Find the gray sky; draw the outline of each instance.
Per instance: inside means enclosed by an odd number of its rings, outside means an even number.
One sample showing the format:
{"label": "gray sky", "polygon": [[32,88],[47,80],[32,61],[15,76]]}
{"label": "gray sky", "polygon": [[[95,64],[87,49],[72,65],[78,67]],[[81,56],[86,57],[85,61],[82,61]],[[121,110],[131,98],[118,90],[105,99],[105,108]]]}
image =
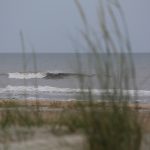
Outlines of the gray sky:
{"label": "gray sky", "polygon": [[[20,40],[19,33],[20,30],[23,30],[26,41],[26,45],[29,45],[30,41],[33,44],[37,52],[73,52],[74,48],[69,39],[69,35],[73,35],[76,39],[80,39],[78,30],[82,26],[80,18],[73,0],[0,0],[0,52],[21,52]],[[125,12],[129,29],[132,44],[134,52],[150,52],[150,21],[149,17],[150,13],[150,0],[123,0],[122,2]],[[87,11],[88,16],[91,23],[95,18],[93,17],[96,10],[95,0],[82,0],[82,3]]]}

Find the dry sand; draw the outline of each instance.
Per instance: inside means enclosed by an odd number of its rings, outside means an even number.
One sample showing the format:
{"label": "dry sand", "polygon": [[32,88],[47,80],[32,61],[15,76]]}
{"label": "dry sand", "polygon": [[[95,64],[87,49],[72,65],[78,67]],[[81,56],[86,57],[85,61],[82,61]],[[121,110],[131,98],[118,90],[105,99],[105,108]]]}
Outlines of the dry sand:
{"label": "dry sand", "polygon": [[[37,105],[41,107],[56,108],[74,108],[76,105],[77,104],[75,100],[69,101],[60,101],[54,100],[56,101],[42,100],[14,100],[0,99],[0,106],[12,104],[19,106],[37,106]],[[146,103],[139,103],[138,105],[134,104],[129,104],[129,107],[134,108],[138,108],[139,110],[143,110],[141,109],[145,110],[150,111],[150,104]],[[96,102],[96,104],[101,104],[101,102]],[[86,103],[84,100],[83,102],[86,104]]]}
{"label": "dry sand", "polygon": [[[23,140],[23,138],[18,140],[17,139],[16,137],[13,137],[11,141],[8,140],[10,137],[7,139],[7,136],[4,142],[0,144],[0,150],[6,150],[4,149],[13,150],[83,150],[84,144],[84,137],[78,134],[68,134],[59,136],[52,134],[46,127],[44,128],[33,128],[25,132],[28,133],[32,132],[31,136],[29,133],[28,138],[27,138]],[[11,129],[12,131],[12,133],[9,131],[11,135],[7,135],[10,136],[14,136],[16,135],[15,130],[17,129]],[[22,129],[20,129],[24,131],[26,130]],[[24,135],[24,132],[23,133]]]}
{"label": "dry sand", "polygon": [[[84,136],[78,133],[79,134],[63,134],[58,136],[53,134],[52,133],[49,129],[45,127],[40,127],[42,128],[33,128],[32,130],[24,129],[28,131],[23,132],[23,137],[28,133],[34,133],[30,135],[32,136],[28,136],[28,138],[24,138],[23,140],[15,140],[18,138],[14,137],[10,139],[12,140],[9,140],[11,136],[12,135],[8,135],[9,137],[4,138],[5,140],[6,141],[0,142],[0,150],[6,149],[11,150],[82,150],[85,145],[85,140]],[[32,101],[20,100],[1,100],[0,103],[1,108],[5,105],[12,106],[11,104],[15,104],[14,106],[24,107],[25,106],[29,106],[36,107],[38,103],[39,107],[49,108],[46,110],[52,110],[52,112],[50,112],[52,118],[57,116],[56,115],[54,111],[53,113],[53,110],[58,109],[70,108],[72,109],[76,105],[75,101],[51,101],[43,100],[38,101],[30,100]],[[141,110],[140,113],[139,121],[143,124],[143,129],[145,130],[145,134],[150,140],[150,104],[139,104],[138,107],[134,104],[130,104],[129,107],[130,107],[134,110],[135,109]],[[150,146],[148,145],[146,149],[146,144],[144,144],[143,149],[143,150],[147,150]],[[18,132],[14,133],[11,134],[14,136],[18,135]],[[3,138],[5,134],[0,134],[0,136],[3,140]],[[14,132],[15,130],[13,129],[9,129]],[[23,131],[22,129],[21,132]],[[4,143],[6,144],[1,144]]]}

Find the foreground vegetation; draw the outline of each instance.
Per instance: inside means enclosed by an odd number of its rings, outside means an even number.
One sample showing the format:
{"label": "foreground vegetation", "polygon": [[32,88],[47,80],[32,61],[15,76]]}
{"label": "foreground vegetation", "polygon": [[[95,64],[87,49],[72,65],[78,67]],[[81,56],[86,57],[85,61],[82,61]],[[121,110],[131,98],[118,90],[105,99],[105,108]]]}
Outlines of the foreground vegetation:
{"label": "foreground vegetation", "polygon": [[[95,104],[96,99],[93,91],[94,83],[93,79],[90,78],[89,81],[85,81],[84,77],[79,77],[80,87],[83,91],[79,97],[82,100],[86,99],[89,104],[87,108],[84,104],[79,102],[77,108],[79,112],[68,112],[70,115],[69,119],[63,119],[66,120],[65,125],[72,131],[80,130],[86,136],[88,148],[86,149],[93,150],[112,150],[136,150],[141,149],[142,137],[143,139],[142,127],[139,121],[139,111],[137,108],[134,112],[128,105],[132,102],[138,109],[138,103],[136,102],[137,94],[135,91],[133,98],[130,94],[129,89],[137,90],[136,81],[136,77],[133,59],[132,58],[132,48],[130,42],[129,36],[123,11],[119,1],[117,0],[113,3],[109,0],[108,1],[100,0],[98,4],[99,5],[98,14],[98,18],[99,24],[98,28],[92,28],[90,22],[88,22],[88,17],[81,4],[78,0],[75,0],[76,4],[83,22],[84,30],[80,33],[85,41],[86,49],[88,49],[92,54],[89,59],[89,62],[94,62],[94,65],[89,63],[89,66],[91,66],[95,69],[97,81],[99,85],[99,89],[102,89],[103,91],[98,99],[101,100],[101,106]],[[78,69],[81,74],[82,70],[82,65],[80,55],[77,55]],[[88,93],[85,93],[84,90],[87,86],[88,84]],[[97,30],[99,31],[97,35]],[[119,16],[119,18],[115,16]],[[122,23],[120,26],[120,22]]]}
{"label": "foreground vegetation", "polygon": [[[113,148],[116,149],[134,149],[136,150],[141,148],[141,144],[145,142],[143,138],[146,134],[148,134],[150,130],[149,126],[150,122],[149,116],[149,112],[139,112],[140,108],[144,111],[144,107],[138,107],[138,109],[136,104],[130,105],[127,103],[116,103],[106,102],[108,103],[90,101],[68,102],[51,102],[45,101],[44,103],[40,102],[38,106],[38,111],[36,106],[37,106],[35,101],[31,103],[31,100],[28,104],[24,102],[20,103],[20,101],[16,102],[9,101],[5,101],[0,108],[6,108],[0,111],[0,117],[1,133],[0,143],[7,144],[17,141],[25,141],[32,140],[37,133],[46,135],[52,137],[56,135],[61,137],[65,137],[65,135],[79,135],[83,141],[79,146],[83,145],[83,149],[103,149],[108,150]],[[48,107],[49,109],[44,110],[43,107]],[[50,140],[49,142],[50,146],[52,144]],[[8,141],[5,143],[4,141]]]}
{"label": "foreground vegetation", "polygon": [[[128,91],[131,88],[137,91],[135,69],[131,54],[132,50],[130,42],[122,8],[120,4],[117,0],[113,4],[110,0],[106,1],[102,0],[99,1],[98,18],[99,23],[98,30],[98,36],[96,30],[93,29],[88,21],[88,18],[79,1],[77,0],[75,2],[80,13],[81,18],[83,22],[85,30],[80,33],[85,41],[86,47],[92,54],[92,58],[89,58],[89,63],[91,59],[94,64],[91,65],[95,68],[97,81],[99,88],[104,90],[98,98],[100,102],[96,100],[92,89],[94,88],[92,77],[87,82],[81,75],[79,78],[80,88],[82,92],[80,93],[78,99],[81,101],[75,102],[49,102],[45,101],[41,102],[40,101],[28,102],[26,100],[22,102],[10,101],[3,100],[0,104],[1,111],[0,114],[0,124],[1,130],[4,130],[7,135],[10,127],[22,127],[24,128],[41,127],[50,129],[50,133],[54,133],[58,135],[69,133],[77,133],[81,136],[83,136],[86,142],[82,143],[85,145],[83,148],[91,150],[140,150],[145,132],[143,126],[144,117],[148,115],[145,112],[144,116],[139,110],[139,106],[136,101],[137,95],[136,91],[133,98]],[[80,55],[77,53],[77,61],[79,74],[83,73]],[[88,92],[84,93],[84,89],[88,86]],[[119,15],[120,20],[115,16]],[[108,23],[108,22],[111,22],[111,28]],[[131,101],[134,107],[131,107]],[[100,54],[105,52],[105,55]],[[122,22],[121,26],[120,28],[120,22]],[[26,71],[26,65],[24,67]]]}

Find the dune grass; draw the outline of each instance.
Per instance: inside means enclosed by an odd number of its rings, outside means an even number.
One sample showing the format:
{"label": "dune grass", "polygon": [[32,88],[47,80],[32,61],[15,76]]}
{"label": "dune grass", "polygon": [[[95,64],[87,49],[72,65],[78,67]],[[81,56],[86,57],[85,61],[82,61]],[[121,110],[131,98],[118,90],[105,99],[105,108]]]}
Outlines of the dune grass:
{"label": "dune grass", "polygon": [[[132,49],[124,15],[122,8],[120,4],[117,0],[113,4],[110,0],[106,1],[102,0],[98,1],[99,7],[98,11],[99,31],[98,33],[91,27],[88,21],[88,17],[82,6],[79,1],[80,0],[75,0],[77,7],[84,25],[85,30],[81,32],[81,35],[85,41],[86,47],[91,53],[92,57],[94,56],[94,64],[96,75],[97,81],[99,85],[99,89],[105,91],[100,95],[98,100],[101,100],[101,105],[96,105],[96,100],[94,94],[92,90],[94,86],[91,77],[89,80],[88,93],[85,93],[83,89],[85,89],[87,84],[84,77],[79,77],[79,82],[81,90],[83,91],[79,97],[82,100],[86,100],[87,106],[82,102],[77,102],[76,112],[68,110],[68,114],[65,119],[61,119],[60,125],[67,126],[71,132],[79,131],[83,133],[86,137],[87,141],[87,145],[86,149],[93,150],[137,150],[141,148],[142,136],[142,132],[141,125],[139,122],[139,113],[138,109],[133,110],[129,106],[130,103],[134,103],[136,109],[138,107],[138,103],[136,102],[137,94],[136,77],[133,59],[132,58]],[[83,71],[82,68],[81,58],[79,54],[77,54],[78,70],[80,74]],[[129,92],[130,88],[135,90],[134,97],[131,96]],[[89,58],[89,63],[93,62],[93,58]],[[118,14],[120,18],[118,21],[118,16]],[[120,22],[122,23],[120,26]]]}
{"label": "dune grass", "polygon": [[[27,103],[19,104],[15,102],[4,101],[4,103],[0,103],[0,108],[5,108],[5,111],[0,112],[0,127],[7,130],[11,126],[19,126],[28,127],[43,126],[47,125],[52,127],[53,131],[59,130],[59,132],[65,128],[71,132],[80,132],[86,137],[86,149],[93,150],[140,150],[143,136],[141,125],[139,122],[139,118],[138,103],[135,101],[138,95],[135,91],[133,98],[127,90],[132,89],[137,90],[136,81],[136,77],[133,59],[132,58],[132,50],[122,8],[118,0],[113,3],[109,0],[99,0],[99,8],[97,12],[97,15],[99,23],[98,32],[89,25],[88,18],[79,1],[80,0],[75,0],[75,2],[79,12],[85,28],[85,30],[81,32],[81,35],[85,41],[87,49],[91,52],[92,58],[89,57],[89,67],[91,59],[95,65],[93,66],[95,70],[97,83],[99,84],[99,89],[103,91],[98,98],[99,102],[95,98],[93,91],[94,83],[92,78],[89,78],[88,85],[88,92],[84,93],[84,89],[87,88],[87,84],[83,76],[79,76],[79,82],[81,91],[82,91],[78,98],[80,101],[68,104],[55,102],[50,104],[46,102],[45,104],[36,101],[36,103]],[[64,112],[42,112],[39,108],[44,106],[51,108],[63,108]],[[79,75],[83,72],[82,67],[81,59],[79,54],[77,54],[77,59]],[[21,33],[23,49],[24,70],[26,71],[25,52],[23,39],[23,35]],[[130,102],[134,103],[135,109],[129,107]],[[30,111],[24,111],[18,108],[26,108]],[[8,108],[15,108],[14,111],[9,110]],[[116,16],[120,15],[120,21]],[[112,22],[110,26],[108,22]],[[34,107],[36,111],[32,111]]]}

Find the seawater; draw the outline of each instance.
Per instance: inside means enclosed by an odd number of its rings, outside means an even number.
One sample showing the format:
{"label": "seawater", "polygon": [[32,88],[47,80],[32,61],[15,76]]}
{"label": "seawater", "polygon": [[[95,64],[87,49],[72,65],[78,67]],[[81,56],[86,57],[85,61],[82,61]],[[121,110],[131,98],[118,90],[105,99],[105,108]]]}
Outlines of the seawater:
{"label": "seawater", "polygon": [[[43,53],[31,54],[11,53],[1,53],[0,56],[0,98],[13,99],[20,99],[20,100],[25,98],[29,99],[33,99],[38,98],[38,99],[61,100],[70,100],[75,99],[77,95],[81,92],[80,87],[80,79],[79,81],[80,76],[84,76],[87,82],[85,86],[84,92],[88,92],[89,85],[88,81],[93,80],[92,89],[93,87],[93,93],[98,96],[101,94],[104,89],[99,89],[99,85],[94,78],[96,73],[92,61],[93,59],[88,59],[94,55],[90,54],[80,54],[78,57],[76,54],[66,53]],[[135,65],[136,73],[136,80],[138,92],[137,92],[139,96],[137,101],[144,102],[150,102],[150,70],[149,65],[150,67],[150,54],[141,53],[139,54],[133,54],[133,60]],[[133,95],[135,89],[130,88],[132,89],[128,89],[129,93]],[[79,58],[82,62],[77,62]],[[124,92],[127,92],[125,88]]]}

